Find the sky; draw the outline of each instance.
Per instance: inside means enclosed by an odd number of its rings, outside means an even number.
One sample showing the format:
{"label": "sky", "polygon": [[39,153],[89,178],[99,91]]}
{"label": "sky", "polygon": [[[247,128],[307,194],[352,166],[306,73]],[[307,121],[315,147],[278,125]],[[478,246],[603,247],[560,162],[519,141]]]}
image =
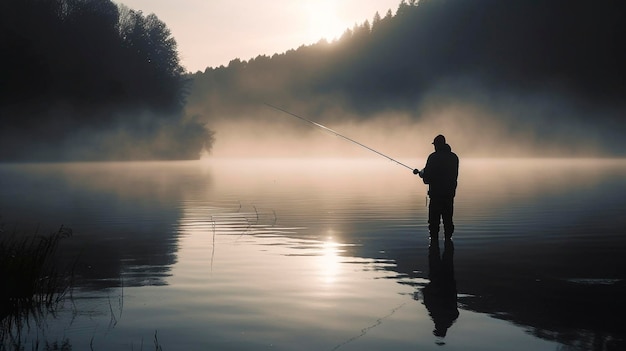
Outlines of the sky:
{"label": "sky", "polygon": [[190,72],[203,71],[208,67],[226,66],[233,59],[249,60],[259,55],[271,55],[317,42],[323,38],[331,40],[339,36],[348,29],[367,20],[371,21],[377,11],[383,17],[390,9],[394,15],[401,0],[262,0],[246,2],[229,0],[117,0],[116,3],[121,3],[135,10],[140,10],[146,15],[153,13],[167,25],[177,42],[179,55],[182,65]]}

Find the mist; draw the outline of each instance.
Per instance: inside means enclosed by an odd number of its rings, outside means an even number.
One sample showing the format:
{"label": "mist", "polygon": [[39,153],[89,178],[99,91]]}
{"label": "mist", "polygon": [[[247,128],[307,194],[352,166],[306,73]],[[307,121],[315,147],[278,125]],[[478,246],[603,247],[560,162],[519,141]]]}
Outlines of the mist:
{"label": "mist", "polygon": [[113,4],[110,0],[70,1],[36,1],[31,6],[19,0],[2,3],[0,36],[6,41],[7,67],[0,75],[4,83],[0,88],[0,161],[168,160],[207,157],[379,157],[374,153],[265,105],[272,104],[317,122],[393,158],[422,157],[432,151],[433,136],[444,133],[456,154],[469,157],[626,157],[625,91],[626,71],[622,34],[626,33],[625,6],[619,2],[595,4],[582,0],[524,1],[508,3],[493,0],[401,1],[395,14],[372,14],[373,18],[348,30],[334,42],[324,41],[270,56],[261,55],[248,61],[233,59],[228,65],[190,74],[180,65],[176,42],[166,25],[156,17]]}
{"label": "mist", "polygon": [[455,153],[470,157],[626,157],[623,81],[626,77],[623,62],[624,5],[617,2],[594,4],[583,1],[529,1],[508,3],[491,0],[426,1],[401,3],[395,15],[378,16],[348,31],[335,43],[322,42],[268,57],[262,56],[246,61],[235,59],[226,67],[211,68],[191,76],[193,83],[186,111],[204,121],[216,132],[215,157],[243,156],[266,157],[378,157],[374,154],[279,111],[267,109],[265,102],[319,123],[391,157],[421,157],[432,151],[432,139],[438,134],[444,134]]}
{"label": "mist", "polygon": [[[406,159],[425,156],[432,152],[432,139],[439,134],[445,135],[453,150],[461,156],[470,157],[612,157],[623,151],[622,132],[609,124],[593,123],[600,114],[603,120],[617,118],[617,111],[587,108],[566,97],[544,92],[525,94],[498,93],[481,88],[478,84],[464,84],[443,84],[425,94],[414,109],[397,111],[392,109],[364,116],[347,109],[340,99],[333,101],[329,99],[292,103],[284,109],[294,114],[317,122],[390,157]],[[211,157],[234,157],[381,157],[375,153],[281,111],[262,105],[241,115],[229,115],[213,121],[211,126],[217,133]]]}
{"label": "mist", "polygon": [[147,15],[107,0],[69,1],[42,0],[38,1],[6,0],[0,6],[0,38],[4,45],[5,69],[0,72],[0,161],[81,161],[112,160],[197,159],[202,148],[210,148],[213,134],[197,117],[184,115],[183,108],[187,82],[183,75],[184,69],[179,62],[176,42],[167,26],[153,14]]}

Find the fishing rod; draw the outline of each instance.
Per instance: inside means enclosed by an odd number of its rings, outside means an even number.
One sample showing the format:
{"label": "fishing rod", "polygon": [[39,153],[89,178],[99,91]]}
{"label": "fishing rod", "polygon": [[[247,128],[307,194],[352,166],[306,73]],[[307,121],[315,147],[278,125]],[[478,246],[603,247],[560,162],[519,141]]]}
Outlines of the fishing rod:
{"label": "fishing rod", "polygon": [[355,140],[343,135],[332,129],[320,124],[316,122],[293,113],[282,108],[272,105],[266,102],[265,105],[292,116],[329,132],[336,136],[360,146],[381,156],[386,158],[391,161],[397,164],[405,167],[413,171],[414,175],[415,174],[419,173],[419,170],[411,167],[388,156]]}

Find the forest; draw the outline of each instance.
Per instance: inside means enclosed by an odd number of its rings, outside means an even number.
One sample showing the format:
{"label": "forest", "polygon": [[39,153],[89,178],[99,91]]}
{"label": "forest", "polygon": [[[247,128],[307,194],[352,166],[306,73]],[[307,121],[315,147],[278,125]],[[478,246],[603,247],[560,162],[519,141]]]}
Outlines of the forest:
{"label": "forest", "polygon": [[[280,106],[324,123],[380,119],[392,112],[419,123],[433,105],[459,106],[494,116],[503,130],[531,130],[534,140],[553,140],[555,144],[574,145],[582,138],[590,138],[598,150],[613,155],[626,155],[624,143],[626,100],[626,55],[623,39],[626,35],[626,6],[622,1],[542,0],[509,1],[491,0],[400,0],[398,8],[347,29],[339,39],[303,46],[269,56],[261,55],[250,59],[235,58],[226,66],[208,67],[202,72],[186,72],[179,61],[175,39],[161,19],[105,0],[5,0],[0,3],[0,30],[5,68],[0,73],[0,161],[183,159],[198,158],[200,150],[210,150],[220,135],[219,126],[225,122],[235,126],[267,112],[267,103]],[[481,126],[462,113],[452,117],[451,123]]]}
{"label": "forest", "polygon": [[185,98],[189,83],[179,62],[176,43],[167,26],[154,15],[147,15],[124,6],[119,6],[108,0],[3,0],[0,4],[0,40],[3,44],[3,61],[5,68],[0,71],[0,161],[116,160],[157,159],[195,159],[203,147],[210,148],[213,136],[200,120],[184,115]]}
{"label": "forest", "polygon": [[[509,1],[489,0],[402,0],[394,13],[374,14],[373,18],[346,31],[343,36],[332,42],[323,41],[270,56],[259,56],[248,60],[234,59],[226,66],[208,68],[190,75],[193,83],[186,110],[213,121],[236,120],[258,113],[263,103],[278,105],[319,121],[333,123],[347,115],[362,121],[375,118],[390,111],[403,114],[415,122],[423,119],[424,106],[436,97],[443,104],[453,105],[464,102],[487,104],[503,119],[508,118],[506,129],[531,129],[539,140],[552,138],[558,142],[567,143],[578,137],[586,137],[591,126],[601,135],[600,146],[607,153],[624,155],[626,148],[621,141],[626,129],[623,119],[626,99],[626,52],[623,39],[626,34],[626,5],[620,1],[542,0]],[[567,133],[576,127],[571,137],[557,136],[556,132]]]}

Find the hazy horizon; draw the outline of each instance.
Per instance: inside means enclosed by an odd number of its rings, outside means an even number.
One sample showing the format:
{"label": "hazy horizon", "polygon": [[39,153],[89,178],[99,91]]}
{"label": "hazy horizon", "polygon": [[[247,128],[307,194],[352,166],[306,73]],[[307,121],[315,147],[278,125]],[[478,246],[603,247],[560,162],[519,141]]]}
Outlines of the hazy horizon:
{"label": "hazy horizon", "polygon": [[[549,99],[541,95],[530,97],[498,95],[475,91],[461,94],[433,93],[420,104],[419,111],[390,111],[370,116],[362,116],[325,103],[329,112],[316,120],[302,112],[310,109],[309,103],[284,109],[289,112],[323,125],[366,146],[393,158],[407,158],[422,157],[433,151],[432,140],[438,134],[445,135],[454,152],[465,157],[621,157],[619,131],[611,130],[607,125],[595,125],[569,100],[556,97]],[[259,106],[256,114],[249,112],[243,116],[231,116],[213,119],[210,126],[217,134],[210,157],[378,157],[375,153],[282,111],[266,106]],[[543,120],[549,121],[548,129],[536,128]]]}
{"label": "hazy horizon", "polygon": [[[567,14],[560,11],[567,0],[544,5],[534,2],[517,2],[507,6],[489,1],[403,2],[396,14],[383,14],[331,44],[320,43],[271,57],[263,56],[247,62],[237,60],[228,66],[188,75],[181,64],[176,31],[156,16],[120,7],[108,0],[98,0],[84,8],[73,3],[41,2],[35,9],[13,0],[5,6],[21,16],[13,19],[5,16],[8,62],[17,69],[3,72],[7,82],[1,95],[0,111],[4,117],[0,129],[1,159],[7,161],[146,160],[198,159],[204,149],[213,157],[369,157],[371,152],[264,104],[268,103],[322,124],[392,158],[420,157],[431,153],[433,136],[443,133],[454,151],[464,157],[626,157],[622,71],[615,41],[621,18],[605,8],[575,1]],[[36,9],[42,16],[34,27],[26,20]],[[24,47],[22,41],[43,42],[39,38],[49,38],[51,43]],[[83,35],[103,43],[96,47],[85,46]],[[583,19],[599,24],[582,29],[574,24]],[[525,19],[529,14],[542,15],[531,26]],[[488,21],[471,21],[476,13],[484,13]],[[237,4],[235,10],[249,9]],[[577,34],[589,35],[593,42]],[[169,10],[188,11],[190,7]],[[279,13],[287,16],[291,8]]]}

